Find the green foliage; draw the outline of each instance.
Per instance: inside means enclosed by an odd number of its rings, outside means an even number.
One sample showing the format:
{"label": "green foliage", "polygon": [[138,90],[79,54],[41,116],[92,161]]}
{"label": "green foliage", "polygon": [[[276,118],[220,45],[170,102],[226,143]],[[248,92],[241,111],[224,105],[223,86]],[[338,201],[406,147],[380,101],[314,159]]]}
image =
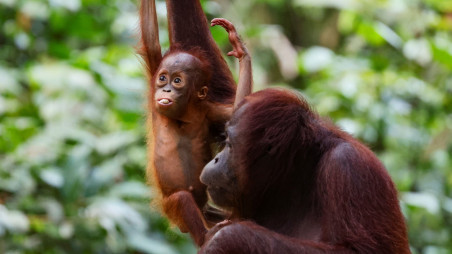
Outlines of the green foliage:
{"label": "green foliage", "polygon": [[[50,0],[0,0],[0,253],[192,253],[197,252],[189,238],[175,229],[149,205],[155,192],[144,183],[146,163],[145,128],[146,83],[139,59],[134,52],[138,29],[137,0]],[[449,0],[390,0],[368,1],[293,0],[201,1],[209,18],[224,17],[233,20],[252,53],[256,89],[277,85],[298,89],[305,95],[321,115],[326,116],[370,146],[384,163],[400,191],[401,205],[405,214],[413,253],[452,253],[452,6]],[[165,27],[164,1],[158,1],[161,40],[164,48],[168,46],[168,37]],[[221,29],[213,28],[212,33],[225,52],[230,49],[226,35]],[[236,74],[236,59],[226,58]]]}
{"label": "green foliage", "polygon": [[0,253],[194,253],[195,249],[188,237],[173,228],[149,205],[154,191],[144,184],[146,162],[145,139],[145,105],[146,83],[142,74],[143,68],[134,52],[137,19],[136,2],[126,1],[0,1],[0,122]]}

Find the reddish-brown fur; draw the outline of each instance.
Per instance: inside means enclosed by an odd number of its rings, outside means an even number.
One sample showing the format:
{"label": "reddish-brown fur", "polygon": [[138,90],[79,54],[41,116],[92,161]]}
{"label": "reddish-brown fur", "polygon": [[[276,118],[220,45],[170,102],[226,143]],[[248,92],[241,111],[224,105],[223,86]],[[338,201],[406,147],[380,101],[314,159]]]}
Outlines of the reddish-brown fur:
{"label": "reddish-brown fur", "polygon": [[199,0],[166,0],[167,6],[170,41],[170,45],[177,45],[182,50],[186,51],[191,49],[195,46],[203,50],[209,58],[209,62],[212,73],[212,77],[210,81],[208,99],[220,103],[234,103],[235,90],[236,86],[232,74],[222,56],[221,52],[215,42],[210,32],[208,23]]}
{"label": "reddish-brown fur", "polygon": [[[206,243],[199,253],[376,253],[399,254],[410,253],[404,219],[399,207],[397,192],[391,179],[383,165],[368,148],[352,137],[318,116],[303,99],[288,91],[276,89],[269,89],[248,95],[235,111],[227,127],[231,149],[222,152],[205,167],[201,179],[208,187],[209,193],[214,194],[215,186],[220,186],[219,175],[233,174],[238,185],[229,190],[222,189],[222,193],[234,193],[235,200],[225,201],[233,212],[234,221],[226,221],[211,229],[208,233]],[[222,164],[223,159],[228,161]]]}
{"label": "reddish-brown fur", "polygon": [[[212,223],[209,219],[222,219],[225,215],[207,206],[202,215],[201,210],[205,208],[207,199],[206,188],[198,179],[204,165],[212,159],[218,141],[222,139],[220,133],[232,112],[235,93],[235,84],[230,71],[211,35],[206,19],[201,7],[199,0],[167,0],[170,46],[169,52],[162,57],[159,39],[155,0],[142,0],[140,9],[141,29],[141,44],[139,52],[145,61],[150,84],[149,95],[149,125],[148,148],[150,161],[147,173],[148,177],[161,193],[161,205],[167,217],[184,232],[189,232],[198,246],[203,243],[206,230]],[[239,80],[239,91],[235,98],[238,102],[250,91],[251,82],[245,82],[249,87],[243,88]],[[237,48],[244,46],[232,40],[235,49],[243,54],[247,49]],[[227,32],[236,33],[229,26]],[[246,63],[249,58],[240,61]]]}

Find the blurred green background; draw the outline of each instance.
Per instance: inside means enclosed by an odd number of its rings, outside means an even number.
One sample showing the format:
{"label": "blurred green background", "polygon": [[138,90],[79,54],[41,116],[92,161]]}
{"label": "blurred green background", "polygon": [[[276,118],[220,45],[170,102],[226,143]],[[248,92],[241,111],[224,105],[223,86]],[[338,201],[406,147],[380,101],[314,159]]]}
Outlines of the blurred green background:
{"label": "blurred green background", "polygon": [[[0,253],[195,253],[196,249],[188,237],[169,225],[149,204],[154,193],[144,182],[146,162],[145,127],[146,84],[141,63],[134,51],[138,36],[137,0],[0,0]],[[275,85],[291,87],[302,92],[322,116],[328,116],[341,127],[370,146],[387,167],[400,192],[401,205],[406,218],[413,253],[434,254],[452,253],[452,0],[260,0],[234,1],[202,1],[207,17],[226,17],[235,24],[252,54],[256,90]],[[157,1],[163,48],[168,47],[164,1]],[[225,32],[220,28],[212,28],[212,33],[224,52],[230,49]],[[227,58],[228,62],[236,75],[238,66],[235,59]]]}

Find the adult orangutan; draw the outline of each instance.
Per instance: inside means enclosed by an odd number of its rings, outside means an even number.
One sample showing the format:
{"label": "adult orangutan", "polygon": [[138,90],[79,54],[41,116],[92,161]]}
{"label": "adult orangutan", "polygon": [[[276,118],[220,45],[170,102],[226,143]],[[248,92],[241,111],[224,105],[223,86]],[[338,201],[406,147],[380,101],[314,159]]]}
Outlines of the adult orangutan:
{"label": "adult orangutan", "polygon": [[225,148],[205,167],[201,175],[201,182],[207,185],[209,196],[218,205],[232,211],[232,221],[225,221],[214,227],[207,233],[205,243],[199,253],[205,254],[286,253],[366,253],[405,254],[410,252],[404,219],[399,207],[397,192],[384,166],[366,146],[328,122],[321,119],[300,96],[286,90],[276,89],[268,89],[250,95],[239,104],[226,128],[227,136]]}
{"label": "adult orangutan", "polygon": [[[172,222],[178,226],[182,232],[189,232],[194,240],[199,245],[203,244],[206,227],[211,225],[208,208],[204,218],[201,212],[207,202],[206,188],[199,179],[202,168],[214,157],[214,151],[224,129],[224,125],[232,113],[235,91],[235,84],[230,71],[212,37],[204,14],[198,0],[167,0],[170,46],[169,52],[162,56],[160,47],[156,12],[154,0],[142,0],[140,11],[142,39],[139,52],[146,63],[150,86],[149,93],[149,129],[148,146],[150,161],[147,173],[150,180],[157,186],[161,193],[161,204],[164,212]],[[235,102],[239,102],[244,96],[250,93],[252,84],[250,59],[245,48],[241,43],[233,27],[227,27],[234,50],[228,54],[237,57],[240,61],[240,74]],[[243,73],[246,68],[249,72]]]}

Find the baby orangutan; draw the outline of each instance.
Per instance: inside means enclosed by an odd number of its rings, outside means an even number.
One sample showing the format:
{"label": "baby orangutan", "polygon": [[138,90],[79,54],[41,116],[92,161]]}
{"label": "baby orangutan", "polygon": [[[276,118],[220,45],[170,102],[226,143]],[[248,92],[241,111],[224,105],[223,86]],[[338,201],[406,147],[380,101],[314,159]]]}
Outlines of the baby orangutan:
{"label": "baby orangutan", "polygon": [[[149,107],[150,113],[150,128],[148,144],[151,162],[148,169],[148,176],[152,176],[152,180],[162,193],[161,202],[164,214],[183,232],[189,232],[196,243],[201,247],[207,229],[215,220],[210,221],[208,212],[202,214],[201,210],[205,207],[207,199],[206,186],[200,182],[199,177],[204,166],[212,159],[220,141],[225,122],[229,120],[233,109],[234,93],[235,86],[227,66],[212,39],[201,8],[199,1],[177,0],[167,0],[168,15],[170,26],[170,37],[173,44],[165,57],[161,56],[154,0],[142,0],[141,7],[142,46],[140,53],[147,64],[150,81]],[[211,25],[222,25],[229,33],[234,50],[228,54],[240,58],[240,75],[235,101],[238,102],[251,92],[251,62],[246,49],[240,41],[232,24],[222,19],[215,19]],[[201,40],[198,46],[184,45],[182,41],[173,41],[188,29],[196,38],[183,37],[188,40]],[[200,22],[191,30],[187,28],[194,17]],[[182,29],[181,22],[188,26]],[[222,214],[216,220],[223,219]]]}

